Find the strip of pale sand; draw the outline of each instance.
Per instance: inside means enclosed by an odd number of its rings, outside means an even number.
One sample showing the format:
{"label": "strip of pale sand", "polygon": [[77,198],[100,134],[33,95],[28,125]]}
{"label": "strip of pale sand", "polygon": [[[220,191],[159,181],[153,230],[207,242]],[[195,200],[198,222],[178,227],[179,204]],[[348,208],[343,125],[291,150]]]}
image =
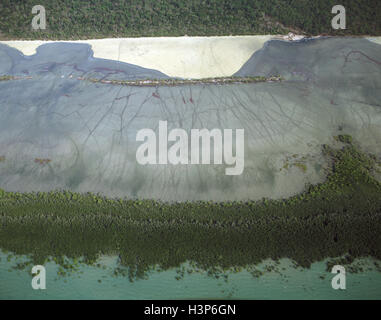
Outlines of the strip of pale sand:
{"label": "strip of pale sand", "polygon": [[[235,36],[213,37],[169,37],[147,38],[124,38],[102,39],[70,41],[76,43],[85,43],[90,44],[96,58],[110,59],[137,65],[143,67],[160,71],[169,76],[185,78],[196,78],[221,77],[230,76],[239,70],[255,51],[261,49],[266,41],[270,40],[274,36],[266,35],[261,36]],[[35,41],[3,41],[2,43],[6,44],[19,50],[25,55],[34,55],[38,46],[48,43],[56,42],[58,41],[45,41],[37,40]]]}
{"label": "strip of pale sand", "polygon": [[[272,39],[278,39],[287,41],[300,40],[296,36],[292,39],[288,36],[260,35],[253,36],[230,36],[208,37],[163,37],[119,38],[65,41],[44,41],[40,40],[28,41],[17,40],[1,42],[19,50],[25,55],[34,55],[38,46],[43,44],[57,42],[88,43],[92,48],[95,58],[109,59],[134,64],[143,67],[160,71],[169,76],[174,77],[199,79],[213,77],[225,77],[230,76],[237,72],[252,55],[263,47],[264,43]],[[381,37],[366,37],[371,41],[381,44]]]}

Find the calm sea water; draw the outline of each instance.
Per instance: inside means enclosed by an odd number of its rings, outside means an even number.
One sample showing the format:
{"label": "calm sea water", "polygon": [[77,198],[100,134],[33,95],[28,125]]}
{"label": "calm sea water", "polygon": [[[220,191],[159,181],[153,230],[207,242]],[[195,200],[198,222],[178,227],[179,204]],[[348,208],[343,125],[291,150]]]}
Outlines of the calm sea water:
{"label": "calm sea water", "polygon": [[365,271],[360,273],[353,273],[347,272],[346,281],[346,290],[334,290],[331,286],[331,281],[334,275],[327,271],[325,262],[314,263],[310,269],[295,268],[289,260],[281,260],[274,271],[267,272],[257,278],[248,270],[228,272],[218,278],[210,275],[203,271],[188,273],[189,264],[184,264],[180,268],[163,271],[151,271],[145,279],[136,280],[132,282],[126,276],[114,276],[113,271],[117,264],[117,257],[104,257],[100,259],[98,266],[80,265],[77,271],[65,276],[57,276],[58,266],[52,262],[46,263],[46,290],[33,290],[31,284],[31,267],[24,270],[14,270],[16,262],[25,261],[25,257],[18,257],[8,261],[6,254],[0,253],[0,299],[381,299],[381,273],[375,270],[372,260],[368,259],[360,260]]}

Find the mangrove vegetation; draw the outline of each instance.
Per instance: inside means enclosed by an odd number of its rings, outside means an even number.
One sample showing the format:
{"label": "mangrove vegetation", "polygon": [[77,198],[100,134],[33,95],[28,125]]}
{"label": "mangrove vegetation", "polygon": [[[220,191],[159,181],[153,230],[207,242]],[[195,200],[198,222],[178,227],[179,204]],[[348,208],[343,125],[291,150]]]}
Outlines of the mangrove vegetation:
{"label": "mangrove vegetation", "polygon": [[146,86],[150,87],[167,86],[177,86],[207,84],[223,85],[224,84],[245,84],[250,83],[273,82],[279,82],[283,80],[281,76],[276,76],[266,77],[262,76],[248,77],[243,77],[232,76],[228,77],[220,77],[197,79],[180,79],[176,78],[166,79],[155,79],[133,80],[117,80],[107,79],[85,78],[77,78],[80,80],[84,80],[89,81],[93,83],[100,83],[117,85],[132,86],[144,87]]}
{"label": "mangrove vegetation", "polygon": [[39,39],[66,40],[113,37],[170,36],[212,36],[235,35],[270,34],[286,34],[291,31],[295,33],[309,35],[327,34],[334,35],[381,35],[381,7],[378,0],[342,0],[339,4],[345,6],[347,17],[347,28],[343,30],[334,30],[330,24],[333,18],[332,7],[338,4],[335,0],[317,0],[313,1],[297,0],[207,0],[93,0],[89,1],[73,0],[40,0],[38,4],[44,6],[46,13],[46,29],[36,31],[31,28],[31,23],[33,18],[32,9],[37,3],[33,0],[1,0],[0,5],[0,39]]}
{"label": "mangrove vegetation", "polygon": [[[224,85],[225,84],[244,84],[251,83],[274,82],[279,82],[284,79],[280,76],[269,76],[271,77],[257,76],[240,77],[236,76],[195,79],[183,79],[179,78],[159,79],[139,79],[127,80],[91,78],[81,77],[74,78],[69,75],[69,79],[74,79],[82,81],[87,81],[93,83],[109,84],[127,86],[148,87],[171,86],[184,86],[204,84]],[[34,78],[31,76],[22,76],[0,75],[0,81],[25,80]]]}
{"label": "mangrove vegetation", "polygon": [[163,270],[179,266],[188,260],[204,270],[239,268],[257,264],[266,259],[291,258],[298,266],[309,267],[311,263],[329,258],[346,256],[348,263],[359,257],[371,257],[381,260],[381,183],[373,176],[379,168],[379,159],[360,150],[349,135],[336,136],[342,147],[334,148],[327,145],[321,147],[330,164],[324,183],[307,186],[305,192],[286,199],[277,200],[263,199],[259,201],[221,202],[204,201],[190,202],[164,202],[145,199],[130,199],[108,198],[98,194],[78,193],[62,190],[47,192],[17,193],[0,190],[0,249],[12,252],[17,255],[28,255],[33,263],[42,264],[50,259],[64,263],[65,259],[83,259],[86,263],[95,264],[101,254],[119,255],[120,266],[125,267],[131,280],[141,277],[154,266],[158,266]]}

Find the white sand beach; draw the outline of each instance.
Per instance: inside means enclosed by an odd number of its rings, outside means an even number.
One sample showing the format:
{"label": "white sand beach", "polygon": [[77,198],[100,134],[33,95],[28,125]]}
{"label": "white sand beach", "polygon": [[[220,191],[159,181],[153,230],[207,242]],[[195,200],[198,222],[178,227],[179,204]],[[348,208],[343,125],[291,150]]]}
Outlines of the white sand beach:
{"label": "white sand beach", "polygon": [[[147,38],[120,38],[87,40],[69,41],[76,43],[85,43],[90,44],[94,52],[94,57],[99,58],[110,59],[133,64],[143,67],[160,71],[172,77],[191,78],[201,78],[230,76],[239,70],[244,63],[249,59],[254,52],[262,48],[264,43],[274,37],[269,35],[261,36],[236,36],[214,37],[169,37]],[[36,48],[41,45],[46,43],[57,42],[55,41],[37,41],[5,41],[1,42],[19,50],[25,55],[32,55],[36,53]]]}

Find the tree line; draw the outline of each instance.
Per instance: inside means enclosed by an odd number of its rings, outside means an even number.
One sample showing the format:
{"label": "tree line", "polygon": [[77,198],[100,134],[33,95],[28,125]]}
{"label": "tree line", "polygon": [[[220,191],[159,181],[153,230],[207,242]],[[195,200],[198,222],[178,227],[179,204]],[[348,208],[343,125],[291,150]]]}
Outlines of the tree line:
{"label": "tree line", "polygon": [[[334,16],[331,11],[333,6],[337,4],[335,0],[317,0],[313,1],[301,0],[162,0],[91,0],[87,1],[73,0],[39,0],[37,4],[34,0],[1,0],[0,5],[0,39],[79,39],[113,37],[170,36],[208,36],[262,34],[284,34],[291,31],[311,35],[323,34],[344,35],[381,35],[381,7],[378,0],[343,0],[339,3],[347,9],[347,30],[332,30],[331,21]],[[30,25],[33,18],[32,9],[36,4],[44,6],[46,10],[47,30],[33,30]]]}

